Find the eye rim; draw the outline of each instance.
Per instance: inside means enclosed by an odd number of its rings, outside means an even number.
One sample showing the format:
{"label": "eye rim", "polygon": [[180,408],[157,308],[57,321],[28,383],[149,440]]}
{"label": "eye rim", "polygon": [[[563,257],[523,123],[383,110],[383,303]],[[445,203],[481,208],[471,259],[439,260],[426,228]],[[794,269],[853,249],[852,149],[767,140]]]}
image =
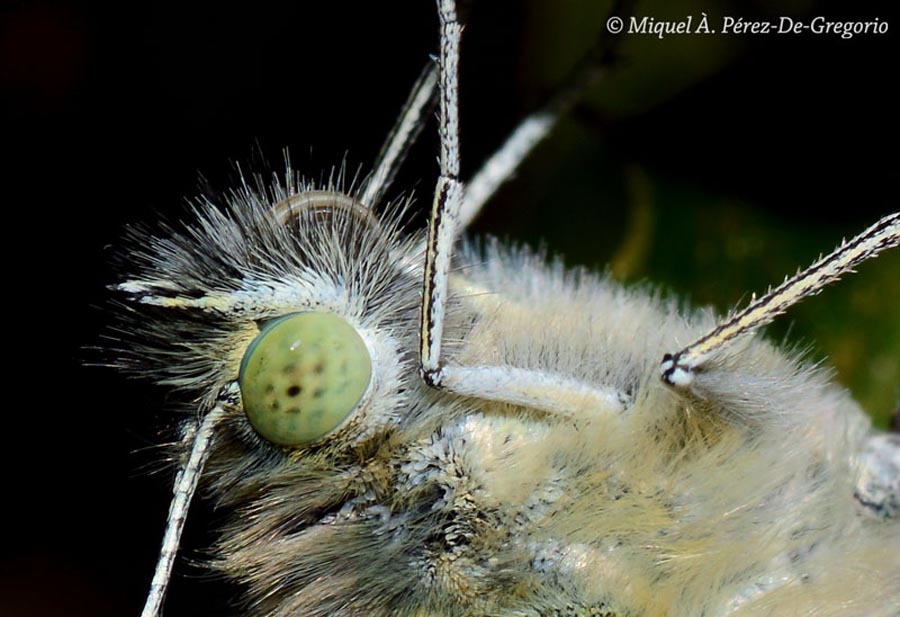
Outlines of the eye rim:
{"label": "eye rim", "polygon": [[[285,314],[266,320],[261,326],[258,333],[246,348],[242,357],[236,383],[241,395],[241,406],[244,417],[255,435],[267,443],[277,447],[292,449],[302,449],[317,445],[332,438],[357,419],[357,413],[369,397],[375,378],[374,355],[369,343],[356,325],[338,313],[324,310],[302,310]],[[337,412],[330,409],[323,412],[337,421],[327,423],[328,428],[312,437],[304,439],[290,438],[273,434],[270,429],[260,428],[260,414],[271,413],[279,413],[270,409],[248,409],[253,403],[248,404],[247,390],[251,387],[245,387],[245,377],[254,353],[279,326],[295,318],[305,316],[323,317],[332,321],[330,325],[339,327],[338,331],[329,330],[324,341],[333,343],[337,337],[348,334],[352,335],[343,339],[342,350],[349,345],[350,353],[362,351],[349,361],[364,362],[366,378],[363,387],[356,387],[360,395],[350,398],[356,400],[343,411],[344,406],[339,407]],[[307,417],[303,421],[310,424],[311,420]],[[290,397],[298,394],[286,392]],[[352,370],[347,373],[352,380]],[[287,390],[294,389],[292,384]],[[260,380],[259,374],[254,378]],[[254,388],[259,388],[257,383]]]}

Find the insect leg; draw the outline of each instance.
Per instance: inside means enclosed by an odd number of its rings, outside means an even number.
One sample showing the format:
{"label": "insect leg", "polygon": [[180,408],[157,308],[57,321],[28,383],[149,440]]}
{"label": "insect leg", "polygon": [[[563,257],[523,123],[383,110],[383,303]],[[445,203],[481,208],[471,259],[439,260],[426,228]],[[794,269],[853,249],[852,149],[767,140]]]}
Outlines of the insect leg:
{"label": "insect leg", "polygon": [[459,176],[458,78],[457,72],[461,27],[458,21],[453,0],[438,0],[441,26],[440,47],[440,173],[436,186],[428,233],[424,274],[420,340],[420,368],[423,379],[430,386],[469,396],[530,406],[552,413],[568,415],[588,410],[620,411],[625,405],[625,395],[608,388],[598,388],[561,375],[507,366],[462,367],[444,365],[441,352],[452,252],[460,223],[463,189]]}
{"label": "insect leg", "polygon": [[225,400],[220,400],[216,405],[203,419],[196,429],[187,433],[184,438],[185,445],[190,445],[190,452],[187,460],[177,474],[172,498],[169,509],[164,537],[150,589],[142,613],[142,617],[155,617],[159,615],[164,600],[191,500],[196,490],[199,478],[209,454],[216,427],[225,415]]}
{"label": "insect leg", "polygon": [[427,240],[423,287],[423,299],[421,317],[420,352],[421,371],[426,383],[436,387],[440,386],[442,377],[441,349],[444,318],[453,246],[457,233],[463,188],[459,178],[458,67],[461,26],[457,19],[455,2],[451,0],[438,0],[440,23],[439,96],[440,174],[436,184]]}
{"label": "insect leg", "polygon": [[851,240],[842,242],[832,253],[818,260],[806,269],[787,279],[779,286],[770,290],[763,296],[754,300],[743,310],[727,318],[712,330],[677,353],[665,355],[661,364],[661,375],[664,383],[677,388],[687,388],[691,386],[697,373],[703,370],[711,358],[739,338],[768,324],[794,304],[807,297],[817,294],[826,286],[835,281],[861,263],[875,256],[882,251],[900,244],[900,213],[894,213],[884,217]]}
{"label": "insect leg", "polygon": [[[510,180],[519,166],[535,147],[551,134],[560,119],[568,113],[582,97],[584,93],[606,73],[617,57],[616,45],[620,39],[620,35],[605,33],[599,37],[591,48],[579,61],[562,85],[542,107],[528,115],[513,131],[502,145],[488,159],[467,183],[460,215],[459,232],[466,228],[477,216],[483,206],[503,184]],[[611,15],[623,15],[629,12],[631,1],[619,0],[612,6]]]}
{"label": "insect leg", "polygon": [[427,117],[429,108],[433,105],[438,72],[434,62],[429,62],[420,75],[412,89],[399,118],[388,136],[377,157],[375,170],[367,181],[360,200],[364,205],[370,208],[378,204],[393,181],[411,146],[420,133]]}
{"label": "insect leg", "polygon": [[449,365],[443,367],[441,387],[455,393],[484,399],[536,408],[555,415],[576,416],[580,413],[600,410],[611,413],[617,413],[625,410],[629,403],[627,395],[613,388],[603,388],[561,375],[509,366],[489,366],[467,367]]}

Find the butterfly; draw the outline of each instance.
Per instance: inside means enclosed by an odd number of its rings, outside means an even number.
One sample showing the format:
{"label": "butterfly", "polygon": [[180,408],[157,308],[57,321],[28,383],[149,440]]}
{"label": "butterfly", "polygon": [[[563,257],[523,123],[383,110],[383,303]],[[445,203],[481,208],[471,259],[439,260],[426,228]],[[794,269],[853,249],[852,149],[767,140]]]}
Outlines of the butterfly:
{"label": "butterfly", "polygon": [[[538,141],[549,135],[586,75],[603,65],[608,39],[548,104],[524,120],[478,174],[461,183],[457,78],[461,29],[452,1],[441,1],[440,60],[425,69],[372,174],[358,183],[339,172],[327,183],[311,183],[289,169],[280,177],[247,176],[222,202],[200,201],[195,222],[154,235],[133,234],[130,273],[115,287],[129,304],[121,365],[193,394],[196,406],[181,422],[180,466],[163,551],[144,614],[159,614],[191,498],[202,478],[220,506],[233,512],[214,548],[211,566],[244,586],[249,614],[745,614],[852,609],[852,614],[891,614],[899,601],[890,583],[897,578],[897,439],[869,433],[869,421],[825,373],[752,335],[782,312],[900,240],[898,214],[887,215],[819,261],[724,318],[685,310],[648,292],[547,262],[542,255],[493,243],[459,246],[458,235]],[[377,209],[434,96],[439,101],[440,169],[427,236],[404,231],[404,200]]]}

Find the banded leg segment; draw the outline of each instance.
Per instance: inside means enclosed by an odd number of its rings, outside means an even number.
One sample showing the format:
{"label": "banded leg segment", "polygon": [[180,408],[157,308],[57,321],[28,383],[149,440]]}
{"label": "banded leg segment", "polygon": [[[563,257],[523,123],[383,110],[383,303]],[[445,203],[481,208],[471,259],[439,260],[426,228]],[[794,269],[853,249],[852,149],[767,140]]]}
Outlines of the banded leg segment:
{"label": "banded leg segment", "polygon": [[574,416],[584,413],[599,412],[612,413],[621,412],[627,405],[627,397],[614,389],[593,386],[562,375],[508,366],[482,366],[468,367],[445,365],[442,356],[444,320],[449,291],[449,277],[453,247],[461,221],[460,217],[463,200],[463,186],[459,179],[458,64],[461,27],[457,20],[454,0],[438,0],[441,27],[440,56],[440,174],[436,186],[428,233],[424,274],[420,340],[420,371],[425,382],[430,386],[466,396],[532,407],[555,415]]}
{"label": "banded leg segment", "polygon": [[440,174],[437,181],[429,224],[424,275],[420,341],[420,356],[422,377],[430,386],[439,387],[441,383],[441,349],[452,252],[457,230],[463,190],[459,177],[459,156],[458,67],[461,27],[458,21],[454,0],[438,0],[440,25],[439,94]]}
{"label": "banded leg segment", "polygon": [[851,271],[858,265],[885,250],[900,245],[900,213],[894,213],[884,217],[860,234],[848,241],[844,241],[830,254],[819,259],[808,268],[787,279],[783,283],[752,302],[748,307],[726,319],[711,331],[677,353],[665,355],[660,367],[662,380],[667,384],[677,388],[688,388],[693,382],[695,376],[714,355],[742,336],[751,333],[772,321],[802,299],[817,294],[825,287]]}

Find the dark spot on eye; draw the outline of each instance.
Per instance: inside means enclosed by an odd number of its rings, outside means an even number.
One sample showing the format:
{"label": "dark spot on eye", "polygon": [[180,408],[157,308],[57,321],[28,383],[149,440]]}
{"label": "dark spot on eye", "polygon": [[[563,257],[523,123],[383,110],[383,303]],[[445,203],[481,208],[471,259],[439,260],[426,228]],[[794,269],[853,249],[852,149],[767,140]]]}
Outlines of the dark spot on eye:
{"label": "dark spot on eye", "polygon": [[302,410],[298,407],[291,407],[286,410],[287,415],[288,414],[293,415],[298,415],[302,413]]}
{"label": "dark spot on eye", "polygon": [[302,392],[302,388],[298,385],[293,385],[288,388],[286,392],[288,396],[292,397],[296,397]]}
{"label": "dark spot on eye", "polygon": [[275,388],[274,384],[269,383],[271,384],[266,385],[265,390],[265,394],[270,394],[274,393],[275,389]]}
{"label": "dark spot on eye", "polygon": [[296,368],[295,364],[287,364],[289,365],[285,365],[283,369],[282,369],[284,374],[292,374],[296,369]]}
{"label": "dark spot on eye", "polygon": [[320,398],[325,394],[325,390],[322,388],[316,388],[313,392],[313,398]]}
{"label": "dark spot on eye", "polygon": [[281,405],[280,406],[280,402],[277,398],[272,401],[271,405],[271,409],[274,411],[278,411],[280,409]]}
{"label": "dark spot on eye", "polygon": [[321,375],[324,371],[324,365],[321,363],[317,363],[313,368],[315,374]]}

